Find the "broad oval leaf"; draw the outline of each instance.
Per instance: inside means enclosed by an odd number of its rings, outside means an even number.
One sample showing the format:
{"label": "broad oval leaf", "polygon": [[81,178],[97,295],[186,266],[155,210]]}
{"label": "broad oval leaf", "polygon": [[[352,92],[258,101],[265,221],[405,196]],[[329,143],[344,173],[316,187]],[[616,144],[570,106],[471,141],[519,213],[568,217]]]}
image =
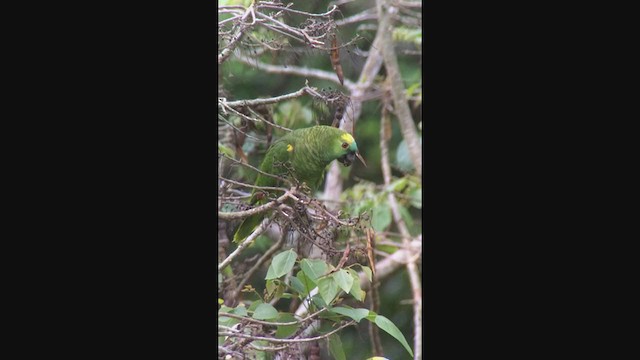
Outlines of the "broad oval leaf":
{"label": "broad oval leaf", "polygon": [[[300,279],[296,276],[289,278],[290,282],[290,286],[292,289],[303,297],[307,295],[308,291],[305,287]],[[305,273],[300,272],[297,274],[302,274],[303,277]]]}
{"label": "broad oval leaf", "polygon": [[282,252],[274,257],[268,270],[265,280],[275,279],[285,275],[292,269],[295,264],[296,259],[298,255],[291,249],[286,251]]}
{"label": "broad oval leaf", "polygon": [[339,336],[338,335],[334,333],[328,337],[328,347],[330,352],[334,359],[339,360],[346,360],[346,358],[341,340]]}
{"label": "broad oval leaf", "polygon": [[396,339],[402,344],[413,358],[413,353],[410,347],[405,338],[398,328],[390,320],[385,317],[381,315],[376,315],[374,322],[378,327],[386,332],[392,336]]}
{"label": "broad oval leaf", "polygon": [[354,279],[348,272],[343,269],[341,269],[331,275],[335,280],[335,281],[340,288],[347,293],[349,293],[352,287],[354,280]]}
{"label": "broad oval leaf", "polygon": [[310,280],[316,284],[317,284],[317,279],[326,274],[327,272],[327,264],[323,260],[313,259],[303,259],[300,263],[301,269]]}
{"label": "broad oval leaf", "polygon": [[338,286],[336,282],[333,277],[326,277],[318,280],[318,287],[319,293],[322,298],[326,304],[330,304],[331,302],[336,296],[338,292]]}
{"label": "broad oval leaf", "polygon": [[387,204],[378,204],[373,210],[371,224],[373,228],[377,231],[384,231],[391,224],[392,218],[391,214],[391,210]]}
{"label": "broad oval leaf", "polygon": [[314,282],[310,280],[302,270],[297,273],[295,280],[293,276],[290,280],[291,285],[301,296],[300,298],[306,297],[312,289],[316,286]]}
{"label": "broad oval leaf", "polygon": [[422,189],[414,189],[409,195],[411,199],[411,205],[419,209],[423,208],[422,207]]}
{"label": "broad oval leaf", "polygon": [[[278,338],[285,338],[291,335],[296,332],[296,331],[300,325],[295,324],[293,325],[283,325],[277,326],[275,337]],[[283,323],[296,321],[297,320],[292,314],[288,313],[281,313],[278,317],[277,322],[283,322]]]}
{"label": "broad oval leaf", "polygon": [[366,274],[369,281],[372,282],[372,271],[370,267],[359,264],[359,265],[361,268]]}
{"label": "broad oval leaf", "polygon": [[264,320],[275,319],[278,315],[278,313],[276,309],[271,305],[267,303],[262,303],[256,308],[252,316],[255,319],[260,320]]}
{"label": "broad oval leaf", "polygon": [[330,309],[330,311],[343,315],[347,316],[359,323],[363,318],[367,317],[370,313],[369,309],[360,308],[356,309],[348,307],[335,307]]}
{"label": "broad oval leaf", "polygon": [[352,269],[348,269],[348,271],[350,275],[353,279],[354,280],[351,288],[349,293],[356,299],[363,302],[366,296],[366,292],[363,291],[360,286],[360,278],[356,271]]}

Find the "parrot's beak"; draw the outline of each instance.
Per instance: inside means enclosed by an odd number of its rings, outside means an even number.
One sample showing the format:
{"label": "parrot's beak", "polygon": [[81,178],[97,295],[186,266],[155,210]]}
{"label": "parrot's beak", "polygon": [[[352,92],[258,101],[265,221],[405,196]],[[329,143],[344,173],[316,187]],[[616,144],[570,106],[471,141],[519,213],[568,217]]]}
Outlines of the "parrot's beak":
{"label": "parrot's beak", "polygon": [[365,160],[363,158],[359,152],[356,152],[355,154],[360,161],[362,162],[365,167],[367,167]]}

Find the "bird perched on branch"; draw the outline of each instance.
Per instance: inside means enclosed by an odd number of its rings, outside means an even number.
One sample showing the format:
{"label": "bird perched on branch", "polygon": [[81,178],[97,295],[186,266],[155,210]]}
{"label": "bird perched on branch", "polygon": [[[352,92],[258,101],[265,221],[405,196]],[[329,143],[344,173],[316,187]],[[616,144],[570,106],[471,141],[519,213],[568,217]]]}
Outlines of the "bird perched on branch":
{"label": "bird perched on branch", "polygon": [[[312,191],[316,190],[322,181],[326,167],[334,160],[338,160],[345,166],[350,166],[354,161],[356,157],[366,166],[365,162],[360,154],[355,140],[352,135],[335,127],[321,125],[295,130],[274,142],[267,152],[260,166],[260,170],[267,173],[284,177],[292,177],[300,184],[305,183]],[[238,243],[247,238],[264,219],[266,213],[260,213],[248,217],[241,223],[234,236],[234,242]],[[278,179],[259,173],[254,185],[259,186],[272,187],[278,185]],[[263,190],[253,188],[251,205],[261,205],[268,201]]]}

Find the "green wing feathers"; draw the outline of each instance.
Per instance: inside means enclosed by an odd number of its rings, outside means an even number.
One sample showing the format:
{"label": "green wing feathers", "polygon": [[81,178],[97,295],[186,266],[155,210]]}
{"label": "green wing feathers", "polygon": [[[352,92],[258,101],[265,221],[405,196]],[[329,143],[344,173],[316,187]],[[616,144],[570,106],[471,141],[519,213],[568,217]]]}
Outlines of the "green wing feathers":
{"label": "green wing feathers", "polygon": [[244,220],[238,228],[234,236],[233,243],[240,243],[250,235],[260,224],[264,218],[264,213],[259,213],[261,214],[256,214],[249,217]]}

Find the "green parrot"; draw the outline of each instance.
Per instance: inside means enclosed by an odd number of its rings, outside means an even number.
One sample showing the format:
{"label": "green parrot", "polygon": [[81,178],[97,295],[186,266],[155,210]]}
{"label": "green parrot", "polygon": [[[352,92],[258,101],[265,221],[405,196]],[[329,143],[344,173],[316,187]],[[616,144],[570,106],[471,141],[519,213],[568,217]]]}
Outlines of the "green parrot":
{"label": "green parrot", "polygon": [[[322,181],[325,169],[333,160],[337,160],[345,166],[350,166],[356,157],[366,166],[365,162],[360,154],[355,140],[350,134],[335,127],[321,125],[295,130],[274,142],[268,150],[260,166],[260,170],[266,173],[286,177],[290,170],[292,175],[301,185],[304,181],[312,191],[316,190]],[[264,219],[265,212],[247,217],[241,224],[235,233],[233,241],[237,243],[247,238]],[[255,185],[272,187],[277,186],[279,181],[272,177],[258,174]],[[267,200],[262,190],[253,188],[250,204],[255,205],[266,204]],[[280,163],[286,163],[290,166],[274,166]]]}

